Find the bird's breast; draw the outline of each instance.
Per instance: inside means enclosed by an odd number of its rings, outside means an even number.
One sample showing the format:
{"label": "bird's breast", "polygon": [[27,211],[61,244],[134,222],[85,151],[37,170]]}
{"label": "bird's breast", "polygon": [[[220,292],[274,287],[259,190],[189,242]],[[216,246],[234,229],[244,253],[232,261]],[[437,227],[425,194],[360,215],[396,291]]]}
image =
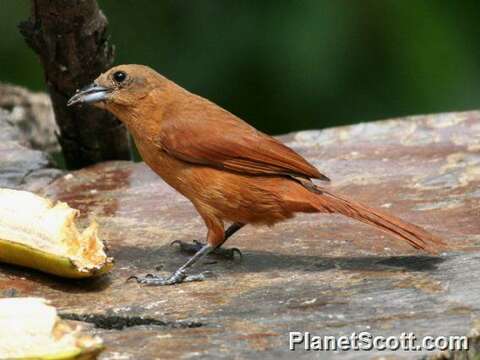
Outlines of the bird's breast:
{"label": "bird's breast", "polygon": [[134,136],[135,143],[140,154],[144,162],[167,183],[178,191],[184,193],[184,185],[186,173],[188,172],[188,164],[169,155],[159,147],[147,140],[138,139]]}

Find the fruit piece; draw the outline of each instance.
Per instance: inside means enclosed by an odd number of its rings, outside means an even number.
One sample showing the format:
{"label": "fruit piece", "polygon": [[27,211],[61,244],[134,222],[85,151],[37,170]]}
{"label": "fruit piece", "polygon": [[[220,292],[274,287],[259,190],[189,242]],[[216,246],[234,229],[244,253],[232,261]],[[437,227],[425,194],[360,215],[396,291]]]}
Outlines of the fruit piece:
{"label": "fruit piece", "polygon": [[60,360],[72,359],[93,360],[103,349],[102,339],[82,333],[80,327],[60,319],[55,308],[48,305],[45,299],[37,298],[5,298],[0,300],[0,359],[19,359]]}
{"label": "fruit piece", "polygon": [[93,221],[90,226],[80,233],[75,224],[75,220],[79,215],[79,211],[71,208],[65,203],[61,202],[53,203],[49,200],[29,192],[6,189],[0,189],[0,261],[32,268],[63,277],[74,278],[83,278],[103,274],[113,267],[113,259],[106,255],[104,243],[97,236],[98,227]]}

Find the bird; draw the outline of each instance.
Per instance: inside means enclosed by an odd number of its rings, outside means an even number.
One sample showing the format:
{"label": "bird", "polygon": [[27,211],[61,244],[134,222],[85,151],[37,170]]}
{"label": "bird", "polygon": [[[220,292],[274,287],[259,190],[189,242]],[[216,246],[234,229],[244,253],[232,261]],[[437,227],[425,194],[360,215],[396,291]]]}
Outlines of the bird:
{"label": "bird", "polygon": [[[293,217],[297,213],[315,213],[340,214],[378,228],[415,248],[437,254],[447,246],[444,240],[417,226],[331,191],[328,187],[329,178],[296,152],[275,138],[260,131],[233,114],[212,102],[183,88],[146,65],[130,64],[116,66],[99,75],[91,84],[76,92],[67,102],[68,107],[77,104],[89,104],[109,111],[125,124],[132,136],[144,162],[170,186],[189,199],[207,227],[206,243],[196,243],[196,253],[183,265],[166,277],[151,274],[131,277],[141,284],[154,286],[178,284],[184,282],[206,280],[204,273],[193,274],[190,269],[203,257],[221,247],[227,239],[247,224],[270,226]],[[225,223],[232,224],[225,230]]]}

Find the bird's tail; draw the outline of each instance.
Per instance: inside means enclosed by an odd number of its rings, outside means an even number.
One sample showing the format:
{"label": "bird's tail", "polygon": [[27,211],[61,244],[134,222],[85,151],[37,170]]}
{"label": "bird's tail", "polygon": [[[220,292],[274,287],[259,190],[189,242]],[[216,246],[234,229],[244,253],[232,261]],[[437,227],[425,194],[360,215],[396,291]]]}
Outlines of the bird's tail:
{"label": "bird's tail", "polygon": [[436,236],[417,226],[404,221],[396,217],[377,210],[373,209],[344,197],[319,188],[318,193],[310,192],[310,205],[320,212],[334,213],[338,213],[376,227],[401,239],[406,241],[415,248],[422,249],[434,254],[446,249],[446,244],[441,238]]}

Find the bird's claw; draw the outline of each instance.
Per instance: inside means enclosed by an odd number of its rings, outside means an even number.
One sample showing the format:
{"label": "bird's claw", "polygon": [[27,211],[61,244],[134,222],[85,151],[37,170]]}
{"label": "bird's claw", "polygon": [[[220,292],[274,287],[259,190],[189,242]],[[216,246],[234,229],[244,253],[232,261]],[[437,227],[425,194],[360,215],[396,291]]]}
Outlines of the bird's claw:
{"label": "bird's claw", "polygon": [[170,243],[170,247],[176,244],[180,245],[180,250],[184,252],[191,253],[195,253],[202,249],[203,245],[204,246],[201,242],[197,240],[193,240],[192,243],[187,243],[183,241],[179,240],[175,240]]}
{"label": "bird's claw", "polygon": [[215,275],[213,272],[209,271],[205,271],[198,274],[187,275],[183,282],[187,282],[202,281],[215,277]]}
{"label": "bird's claw", "polygon": [[155,275],[151,274],[147,274],[143,276],[138,276],[134,275],[129,277],[127,280],[135,279],[137,283],[149,286],[162,286],[178,284],[185,282],[202,281],[208,278],[212,277],[212,273],[207,271],[199,274],[188,275],[183,271],[177,271],[172,274],[168,277],[162,277]]}
{"label": "bird's claw", "polygon": [[[201,250],[204,244],[197,240],[193,240],[192,243],[188,243],[178,240],[176,240],[172,242],[171,241],[170,246],[176,244],[180,245],[180,251],[188,253],[193,254]],[[235,260],[235,254],[239,254],[238,255],[241,260],[244,256],[238,248],[216,248],[210,253],[230,260]]]}
{"label": "bird's claw", "polygon": [[218,249],[220,250],[224,250],[226,254],[227,253],[231,253],[229,255],[232,260],[236,259],[235,258],[235,253],[237,253],[239,255],[240,261],[243,257],[243,255],[241,251],[237,248],[230,248],[228,249]]}

